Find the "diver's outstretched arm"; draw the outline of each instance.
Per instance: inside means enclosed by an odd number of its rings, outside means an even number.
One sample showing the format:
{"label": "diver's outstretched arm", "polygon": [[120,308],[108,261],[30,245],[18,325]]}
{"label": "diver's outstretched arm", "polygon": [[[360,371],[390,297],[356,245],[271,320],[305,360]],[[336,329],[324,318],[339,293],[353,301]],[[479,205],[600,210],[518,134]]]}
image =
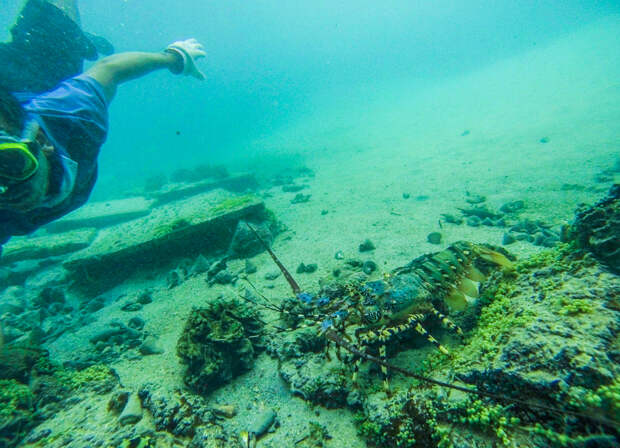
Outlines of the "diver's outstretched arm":
{"label": "diver's outstretched arm", "polygon": [[202,46],[194,39],[172,43],[164,52],[153,53],[145,52],[128,52],[114,55],[104,58],[97,63],[85,73],[98,81],[103,86],[108,102],[114,97],[118,85],[131,80],[139,78],[159,69],[167,69],[176,74],[190,75],[202,80],[205,78],[203,73],[199,71],[195,64],[195,60],[206,55]]}

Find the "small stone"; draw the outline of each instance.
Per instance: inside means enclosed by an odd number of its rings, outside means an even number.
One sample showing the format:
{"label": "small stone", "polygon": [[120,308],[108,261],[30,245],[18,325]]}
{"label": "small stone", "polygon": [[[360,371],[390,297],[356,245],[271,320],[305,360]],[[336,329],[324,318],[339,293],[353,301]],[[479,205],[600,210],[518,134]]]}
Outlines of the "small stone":
{"label": "small stone", "polygon": [[128,322],[128,327],[129,327],[138,331],[143,329],[145,325],[145,320],[138,316],[133,316]]}
{"label": "small stone", "polygon": [[365,274],[369,275],[373,272],[377,270],[377,266],[375,262],[371,260],[368,260],[364,262],[362,266],[362,270]]}
{"label": "small stone", "polygon": [[451,214],[441,214],[441,215],[446,223],[450,223],[459,225],[463,223],[463,219],[459,217],[457,217]]}
{"label": "small stone", "polygon": [[224,269],[216,274],[212,280],[212,283],[215,283],[224,285],[233,283],[235,279],[235,277],[228,269]]}
{"label": "small stone", "polygon": [[375,249],[375,245],[368,239],[367,238],[364,242],[359,245],[359,252],[364,252],[371,251]]}
{"label": "small stone", "polygon": [[247,274],[252,274],[257,272],[257,268],[255,264],[250,261],[251,260],[246,259],[245,261],[244,272]]}
{"label": "small stone", "polygon": [[539,140],[540,143],[545,144],[549,142],[551,140],[547,137],[544,137]]}
{"label": "small stone", "polygon": [[182,279],[180,274],[177,270],[173,270],[171,271],[170,271],[167,277],[167,281],[168,289],[171,289],[180,285],[182,281]]}
{"label": "small stone", "polygon": [[161,354],[165,352],[157,343],[156,337],[151,336],[147,336],[139,347],[139,352],[143,355],[147,356],[148,355],[152,355]]}
{"label": "small stone", "polygon": [[500,211],[506,213],[515,213],[525,208],[525,204],[523,200],[515,200],[517,201],[512,201],[504,204],[500,207]]}
{"label": "small stone", "polygon": [[135,424],[142,419],[143,411],[141,402],[139,397],[136,393],[132,393],[129,398],[119,418],[119,421],[121,425]]}
{"label": "small stone", "polygon": [[136,302],[130,301],[125,304],[125,305],[121,307],[121,310],[127,312],[133,312],[141,310],[143,305]]}
{"label": "small stone", "polygon": [[153,301],[151,294],[149,291],[144,291],[138,296],[137,301],[139,303],[144,305],[147,304],[152,303]]}
{"label": "small stone", "polygon": [[351,267],[355,268],[359,268],[363,266],[363,261],[359,259],[349,259],[345,261],[345,264]]}
{"label": "small stone", "polygon": [[329,212],[328,210],[324,209],[322,210],[321,211],[321,215],[324,216],[328,214]]}
{"label": "small stone", "polygon": [[427,235],[427,241],[432,244],[436,244],[436,245],[440,244],[442,240],[442,236],[441,233],[437,232],[432,232]]}
{"label": "small stone", "polygon": [[482,220],[482,224],[486,226],[494,226],[494,222],[488,217],[487,217]]}
{"label": "small stone", "polygon": [[190,271],[192,275],[198,275],[208,271],[210,266],[209,262],[206,257],[201,254],[196,258],[196,259]]}
{"label": "small stone", "polygon": [[340,260],[344,259],[344,255],[343,251],[340,250],[336,252],[334,256],[335,259]]}
{"label": "small stone", "polygon": [[306,265],[305,273],[312,273],[318,270],[318,265],[315,263],[311,263]]}
{"label": "small stone", "polygon": [[513,244],[516,240],[516,239],[512,234],[508,233],[504,233],[502,241],[502,244],[505,245]]}
{"label": "small stone", "polygon": [[403,199],[408,199],[410,198],[410,194],[408,193],[403,193],[402,195]]}
{"label": "small stone", "polygon": [[479,227],[482,221],[478,216],[469,216],[466,221],[467,225],[474,227]]}
{"label": "small stone", "polygon": [[265,279],[268,280],[274,280],[280,276],[281,275],[280,271],[275,270],[273,271],[267,272],[264,276]]}
{"label": "small stone", "polygon": [[305,195],[301,193],[297,193],[295,197],[291,200],[291,203],[294,204],[305,203],[309,201],[311,196],[310,194],[306,195]]}
{"label": "small stone", "polygon": [[232,405],[215,405],[214,407],[213,405],[213,410],[216,414],[221,415],[227,418],[231,418],[235,416],[237,414],[237,410],[236,406]]}

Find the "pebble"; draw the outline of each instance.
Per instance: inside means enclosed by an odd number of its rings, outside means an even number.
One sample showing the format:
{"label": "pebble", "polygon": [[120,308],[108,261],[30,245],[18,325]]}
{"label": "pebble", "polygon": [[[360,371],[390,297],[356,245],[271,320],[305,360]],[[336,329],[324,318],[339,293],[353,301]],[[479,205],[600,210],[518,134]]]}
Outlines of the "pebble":
{"label": "pebble", "polygon": [[145,327],[145,322],[142,318],[138,316],[133,316],[128,322],[128,327],[129,327],[136,330],[141,330]]}
{"label": "pebble", "polygon": [[276,270],[268,272],[263,277],[267,280],[274,280],[280,276],[281,274],[281,272]]}
{"label": "pebble", "polygon": [[374,250],[376,248],[374,244],[368,239],[367,238],[364,242],[359,245],[359,252],[365,252]]}
{"label": "pebble", "polygon": [[344,259],[344,252],[340,250],[336,252],[334,256],[335,259],[340,260]]}
{"label": "pebble", "polygon": [[254,264],[249,260],[246,259],[245,262],[244,272],[247,274],[252,274],[257,272],[257,268],[255,264]]}
{"label": "pebble", "polygon": [[441,243],[442,237],[441,233],[437,232],[432,232],[427,235],[427,241],[432,244],[436,244],[437,245]]}
{"label": "pebble", "polygon": [[318,268],[318,265],[315,263],[308,264],[300,263],[296,270],[296,273],[311,273],[315,272]]}
{"label": "pebble", "polygon": [[469,216],[466,221],[467,225],[474,227],[479,227],[482,221],[478,216]]}
{"label": "pebble", "polygon": [[136,302],[130,301],[121,307],[122,312],[123,311],[130,312],[133,312],[141,310],[143,305]]}
{"label": "pebble", "polygon": [[152,336],[147,336],[139,347],[139,351],[141,354],[146,356],[151,355],[161,354],[165,352],[158,344],[156,338]]}
{"label": "pebble", "polygon": [[375,262],[371,260],[368,260],[363,263],[362,268],[363,272],[368,275],[377,270],[377,266]]}
{"label": "pebble", "polygon": [[201,274],[208,271],[210,266],[209,262],[206,257],[201,254],[200,253],[196,259],[193,265],[190,270],[193,275],[196,275]]}
{"label": "pebble", "polygon": [[120,425],[135,424],[142,419],[143,411],[140,399],[136,393],[132,393],[129,397],[128,401],[119,418]]}
{"label": "pebble", "polygon": [[509,233],[504,233],[502,241],[502,244],[505,245],[513,244],[516,240],[516,238],[512,235]]}
{"label": "pebble", "polygon": [[144,305],[147,304],[152,303],[153,301],[152,297],[150,292],[146,291],[140,294],[137,299],[137,302]]}

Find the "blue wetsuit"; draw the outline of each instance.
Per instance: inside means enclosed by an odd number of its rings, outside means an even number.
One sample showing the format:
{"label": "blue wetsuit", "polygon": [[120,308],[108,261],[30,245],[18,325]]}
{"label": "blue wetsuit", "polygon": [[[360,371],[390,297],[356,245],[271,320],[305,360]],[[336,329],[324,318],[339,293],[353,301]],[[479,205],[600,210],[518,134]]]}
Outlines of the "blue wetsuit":
{"label": "blue wetsuit", "polygon": [[108,128],[108,104],[101,85],[88,75],[83,74],[63,82],[49,92],[34,96],[21,94],[17,95],[27,113],[29,118],[37,121],[54,147],[54,152],[50,162],[51,167],[50,192],[44,205],[24,213],[7,210],[0,210],[0,245],[5,243],[11,236],[28,234],[45,224],[57,219],[84,204],[89,197],[97,177],[97,158],[100,148],[106,139]]}

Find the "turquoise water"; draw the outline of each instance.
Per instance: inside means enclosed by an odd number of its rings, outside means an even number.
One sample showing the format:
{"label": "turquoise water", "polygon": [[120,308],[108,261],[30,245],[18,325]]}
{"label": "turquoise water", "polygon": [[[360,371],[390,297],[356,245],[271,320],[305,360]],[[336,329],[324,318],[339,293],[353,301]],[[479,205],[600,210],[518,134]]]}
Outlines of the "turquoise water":
{"label": "turquoise water", "polygon": [[[370,1],[320,1],[304,4],[270,1],[251,2],[151,1],[147,5],[138,1],[94,0],[80,4],[84,28],[108,38],[120,50],[158,50],[173,41],[194,36],[205,44],[209,58],[201,63],[209,79],[203,83],[159,73],[123,87],[111,108],[111,132],[101,158],[102,169],[99,190],[127,176],[140,178],[144,172],[164,170],[205,161],[243,160],[249,149],[259,152],[281,147],[280,134],[301,123],[310,135],[296,135],[301,145],[290,144],[285,151],[318,150],[324,143],[314,146],[312,129],[341,121],[351,134],[369,132],[390,135],[402,129],[389,129],[381,122],[381,129],[355,129],[356,112],[363,108],[366,120],[390,107],[377,100],[420,93],[431,87],[542,46],[619,10],[617,2],[584,1],[554,2],[527,1],[509,4],[486,1],[443,1],[439,3],[391,1],[380,4]],[[9,1],[9,8],[1,13],[5,24],[17,8],[15,1]],[[341,147],[359,144],[333,130]],[[341,110],[343,117],[329,117],[334,110]]]}
{"label": "turquoise water", "polygon": [[[257,448],[270,447],[501,446],[497,414],[489,425],[460,419],[481,410],[456,392],[427,388],[393,371],[390,380],[396,396],[384,393],[379,367],[365,362],[360,371],[362,398],[355,398],[359,386],[351,384],[350,358],[327,360],[322,351],[300,347],[284,339],[300,329],[285,328],[272,308],[292,295],[288,284],[265,252],[231,258],[208,245],[213,241],[229,241],[238,225],[193,234],[192,224],[251,201],[263,202],[280,224],[272,247],[306,292],[316,293],[327,282],[362,275],[361,262],[373,262],[376,269],[363,279],[381,280],[415,258],[445,250],[462,240],[515,254],[519,268],[503,277],[493,264],[482,305],[469,315],[436,303],[467,332],[466,341],[452,337],[430,318],[424,324],[454,354],[444,359],[430,342],[416,335],[391,341],[389,360],[400,367],[451,382],[454,371],[472,376],[458,384],[473,386],[477,370],[494,392],[516,398],[521,386],[528,401],[614,419],[620,417],[617,341],[620,326],[617,278],[597,256],[574,254],[558,242],[578,206],[601,200],[620,174],[620,4],[616,1],[325,1],[81,0],[82,28],[108,39],[118,51],[158,51],[177,40],[194,37],[204,44],[208,57],[198,63],[208,78],[203,82],[162,71],[121,86],[110,108],[110,132],[99,159],[99,178],[90,203],[72,228],[88,226],[72,248],[50,227],[29,238],[13,238],[6,251],[17,263],[0,264],[2,287],[0,316],[7,352],[0,345],[0,375],[6,353],[43,332],[40,344],[59,365],[43,373],[66,388],[53,412],[36,422],[30,409],[20,409],[31,420],[11,428],[22,437],[31,431],[27,446],[139,446],[187,446],[194,436],[175,427],[154,427],[181,402],[197,415],[222,404],[236,407],[236,417],[195,425],[211,434],[193,447],[249,446],[232,442],[266,410],[277,410],[279,426],[259,441]],[[261,308],[269,354],[262,351],[238,377],[228,378],[208,393],[195,393],[186,380],[178,344],[194,308],[246,295],[245,273],[272,310]],[[158,192],[143,190],[146,178],[206,163],[225,165],[231,173],[250,172],[259,180],[248,199],[222,189],[189,192],[182,200],[164,202]],[[558,435],[612,434],[610,422],[566,421],[539,410],[530,415],[518,406],[498,410],[500,401],[486,400],[487,409],[524,420],[509,426],[510,446],[562,446]],[[417,403],[408,409],[409,425],[429,401],[446,414],[437,419],[447,427],[420,424],[415,435],[434,437],[432,442],[397,443],[389,422],[399,422],[399,413],[385,417],[407,390]],[[112,409],[124,390],[142,393],[143,421],[121,426]],[[0,37],[5,39],[22,2],[2,0]],[[219,284],[204,270],[225,264],[238,281]],[[464,209],[499,213],[485,224],[467,219]],[[313,446],[307,428],[315,422],[331,435]],[[524,209],[498,218],[502,206],[522,201]],[[161,235],[200,235],[176,246]],[[543,436],[530,430],[540,420],[556,432]],[[438,443],[445,427],[455,428],[451,445]],[[37,382],[19,377],[12,386],[36,388]],[[299,336],[319,345],[325,342],[314,332]],[[368,253],[358,249],[367,237],[377,247]],[[552,253],[535,241],[551,236]],[[101,365],[112,367],[119,379],[109,379]],[[314,272],[299,270],[300,263],[319,265]],[[313,396],[304,389],[308,381],[320,392]],[[599,439],[586,446],[616,446]],[[0,392],[0,417],[8,400]],[[304,352],[289,357],[282,347]],[[447,220],[446,214],[462,219],[461,225]],[[517,229],[530,224],[537,228],[529,233]],[[362,326],[352,320],[348,332]],[[258,270],[250,274],[246,259]],[[441,233],[439,244],[428,237]],[[124,197],[128,202],[103,202]],[[99,383],[113,382],[109,391]]]}

